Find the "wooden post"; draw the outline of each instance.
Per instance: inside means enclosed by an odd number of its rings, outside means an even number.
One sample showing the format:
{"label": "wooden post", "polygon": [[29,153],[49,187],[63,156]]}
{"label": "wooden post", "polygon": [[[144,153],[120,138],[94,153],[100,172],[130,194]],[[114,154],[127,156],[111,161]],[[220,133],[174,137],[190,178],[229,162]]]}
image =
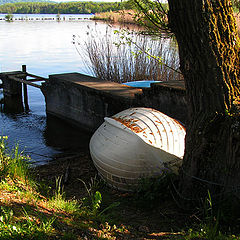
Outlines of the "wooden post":
{"label": "wooden post", "polygon": [[4,100],[2,99],[4,98],[0,99],[0,110],[2,113],[3,109],[3,106]]}
{"label": "wooden post", "polygon": [[[28,111],[29,111],[28,99],[27,86],[24,82],[23,85],[24,96],[24,100],[25,110]],[[25,73],[26,73],[26,65],[22,65],[22,72]],[[21,78],[24,80],[26,80],[26,77]]]}

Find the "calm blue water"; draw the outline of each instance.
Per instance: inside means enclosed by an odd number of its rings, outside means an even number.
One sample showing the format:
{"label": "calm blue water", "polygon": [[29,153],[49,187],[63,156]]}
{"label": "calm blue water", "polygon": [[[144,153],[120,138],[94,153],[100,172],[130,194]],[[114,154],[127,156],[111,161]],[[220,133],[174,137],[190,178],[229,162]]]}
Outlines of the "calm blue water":
{"label": "calm blue water", "polygon": [[[32,19],[39,20],[54,18],[56,19],[56,17],[60,18],[60,20],[70,20],[68,21],[75,20],[79,20],[83,19],[90,18],[95,15],[91,14],[59,14],[61,15],[53,14],[12,14],[13,18],[13,20],[25,19],[34,20]],[[0,12],[0,19],[5,19],[5,16],[8,14],[1,14]]]}
{"label": "calm blue water", "polygon": [[[58,22],[54,21],[18,21],[10,22],[0,21],[0,72],[21,70],[21,65],[27,65],[27,71],[34,74],[46,77],[50,74],[69,72],[78,72],[90,74],[86,67],[86,60],[80,57],[72,43],[72,34],[78,34],[84,42],[88,29],[95,26],[95,22],[88,20],[81,20],[79,21],[62,21]],[[25,152],[30,154],[33,160],[38,164],[44,164],[51,160],[52,156],[57,153],[70,150],[75,151],[88,148],[88,141],[90,136],[82,131],[76,131],[69,126],[57,120],[51,121],[46,119],[44,98],[40,90],[32,87],[28,87],[30,113],[6,113],[0,110],[0,134],[9,136],[9,145],[12,146],[18,141],[21,149],[25,149]],[[104,31],[106,24],[98,23],[97,28]],[[3,97],[0,89],[0,99]]]}

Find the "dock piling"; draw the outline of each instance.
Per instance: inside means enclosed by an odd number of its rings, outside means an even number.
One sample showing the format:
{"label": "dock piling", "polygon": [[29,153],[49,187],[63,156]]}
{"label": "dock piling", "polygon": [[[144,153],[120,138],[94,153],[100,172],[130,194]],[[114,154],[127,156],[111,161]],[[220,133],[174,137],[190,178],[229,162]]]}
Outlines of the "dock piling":
{"label": "dock piling", "polygon": [[[27,84],[25,83],[23,83],[24,100],[25,110],[28,111],[29,111],[28,99]],[[26,65],[22,65],[22,72],[26,74],[27,73],[26,69]],[[26,81],[27,79],[25,75],[24,77],[21,78]]]}
{"label": "dock piling", "polygon": [[[22,111],[28,112],[29,110],[28,98],[27,85],[29,85],[33,87],[41,89],[41,85],[35,83],[38,82],[43,82],[47,79],[27,72],[26,65],[22,65],[22,71],[5,72],[1,72],[0,74],[0,78],[2,81],[3,93],[4,97],[4,101],[1,101],[1,103],[4,103],[4,111],[7,112],[24,112]],[[25,108],[24,109],[23,103],[23,99],[24,101]],[[22,93],[23,90],[23,95]]]}

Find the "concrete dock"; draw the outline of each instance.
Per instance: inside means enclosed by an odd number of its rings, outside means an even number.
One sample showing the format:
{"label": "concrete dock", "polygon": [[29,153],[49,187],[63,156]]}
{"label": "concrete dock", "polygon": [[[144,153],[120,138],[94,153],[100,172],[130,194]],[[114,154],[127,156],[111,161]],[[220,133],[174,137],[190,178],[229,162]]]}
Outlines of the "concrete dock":
{"label": "concrete dock", "polygon": [[128,87],[117,83],[101,81],[102,80],[96,78],[77,73],[71,73],[65,74],[50,75],[48,80],[42,85],[42,91],[45,97],[46,103],[46,112],[64,119],[73,124],[84,128],[93,131],[103,122],[105,116],[110,116],[125,109],[136,105],[135,95],[142,92],[142,90]]}
{"label": "concrete dock", "polygon": [[[12,104],[12,100],[8,101],[11,97],[15,101],[22,102],[22,84],[24,92],[24,101],[25,109],[28,110],[27,91],[26,85],[30,85],[39,88],[45,96],[46,108],[46,113],[58,117],[78,127],[91,131],[95,131],[103,122],[105,117],[111,116],[130,107],[147,107],[155,109],[164,113],[171,117],[181,121],[183,123],[187,123],[187,107],[184,81],[174,81],[155,83],[151,84],[151,88],[135,88],[113,82],[103,81],[97,78],[77,73],[70,73],[50,75],[49,78],[42,78],[26,72],[26,70],[18,71],[6,73],[1,73],[0,77],[3,83],[4,103],[8,102]],[[41,81],[41,84],[36,84],[35,81]],[[11,106],[5,106],[5,109],[9,108]]]}
{"label": "concrete dock", "polygon": [[184,83],[180,81],[174,84],[174,82],[153,84],[150,89],[144,89],[134,88],[124,85],[112,82],[103,81],[97,78],[77,73],[68,73],[64,74],[50,75],[48,80],[43,83],[41,88],[46,100],[46,109],[47,113],[60,117],[75,125],[80,126],[91,131],[95,130],[102,124],[104,117],[113,115],[121,111],[131,107],[150,107],[163,112],[183,122],[186,122],[186,104]]}

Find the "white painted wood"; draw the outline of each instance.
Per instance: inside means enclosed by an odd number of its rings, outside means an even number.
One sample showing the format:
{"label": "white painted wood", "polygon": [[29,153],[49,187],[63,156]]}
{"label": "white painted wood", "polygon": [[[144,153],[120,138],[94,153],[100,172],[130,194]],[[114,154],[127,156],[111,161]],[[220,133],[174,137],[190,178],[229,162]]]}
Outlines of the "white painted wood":
{"label": "white painted wood", "polygon": [[131,190],[136,187],[140,178],[162,175],[163,171],[177,171],[184,153],[185,128],[179,122],[156,110],[148,108],[130,108],[119,113],[110,118],[105,118],[105,122],[99,127],[92,137],[90,143],[90,151],[93,161],[101,176],[111,185],[122,190]]}

